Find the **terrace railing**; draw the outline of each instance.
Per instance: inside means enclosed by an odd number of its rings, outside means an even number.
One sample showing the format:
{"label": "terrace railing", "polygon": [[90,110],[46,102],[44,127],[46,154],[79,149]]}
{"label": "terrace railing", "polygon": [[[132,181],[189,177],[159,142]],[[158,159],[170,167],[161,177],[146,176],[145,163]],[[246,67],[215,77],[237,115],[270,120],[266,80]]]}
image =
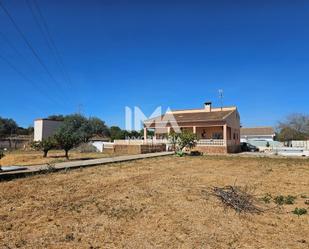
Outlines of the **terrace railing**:
{"label": "terrace railing", "polygon": [[226,145],[226,141],[222,139],[201,139],[197,141],[197,145],[204,146],[224,146]]}
{"label": "terrace railing", "polygon": [[[129,145],[133,145],[152,144],[167,144],[171,143],[167,140],[169,139],[157,139],[153,138],[155,139],[147,139],[146,141],[141,139],[135,139],[119,140],[115,140],[114,143],[116,144]],[[200,146],[223,146],[232,145],[234,144],[232,140],[216,139],[199,139],[201,140],[197,140],[197,145]]]}

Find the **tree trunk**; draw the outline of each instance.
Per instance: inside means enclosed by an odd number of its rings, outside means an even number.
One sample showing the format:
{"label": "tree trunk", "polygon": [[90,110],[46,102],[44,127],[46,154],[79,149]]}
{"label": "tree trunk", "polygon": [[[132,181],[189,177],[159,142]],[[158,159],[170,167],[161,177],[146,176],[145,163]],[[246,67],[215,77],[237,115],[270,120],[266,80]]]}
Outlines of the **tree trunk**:
{"label": "tree trunk", "polygon": [[69,159],[68,150],[65,150],[65,155],[66,159]]}
{"label": "tree trunk", "polygon": [[48,153],[48,151],[42,151],[44,152],[43,157],[46,158]]}

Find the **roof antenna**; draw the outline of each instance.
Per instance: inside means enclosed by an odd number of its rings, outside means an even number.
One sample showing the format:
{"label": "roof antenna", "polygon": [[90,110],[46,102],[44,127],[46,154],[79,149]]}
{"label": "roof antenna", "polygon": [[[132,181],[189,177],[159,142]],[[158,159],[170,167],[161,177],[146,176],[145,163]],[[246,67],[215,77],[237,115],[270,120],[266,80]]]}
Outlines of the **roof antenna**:
{"label": "roof antenna", "polygon": [[220,101],[221,107],[221,112],[223,109],[223,90],[221,89],[218,90],[219,94]]}

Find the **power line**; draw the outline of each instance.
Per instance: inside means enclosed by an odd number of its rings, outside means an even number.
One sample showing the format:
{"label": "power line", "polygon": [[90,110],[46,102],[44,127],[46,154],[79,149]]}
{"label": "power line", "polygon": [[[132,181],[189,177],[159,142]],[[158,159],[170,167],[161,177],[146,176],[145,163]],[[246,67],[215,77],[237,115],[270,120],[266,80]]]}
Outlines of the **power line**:
{"label": "power line", "polygon": [[[55,43],[54,43],[42,14],[36,2],[35,1],[35,6],[40,17],[41,21],[41,22],[38,19],[33,7],[32,8],[31,2],[32,1],[28,0],[26,2],[36,23],[46,42],[49,49],[53,55],[58,66],[63,76],[65,81],[70,85],[70,80],[68,77],[67,72],[65,72],[64,66],[57,49]],[[44,26],[40,23],[42,22]],[[45,27],[45,32],[44,30]]]}
{"label": "power line", "polygon": [[40,89],[39,84],[38,84],[34,81],[29,78],[21,71],[7,59],[4,56],[0,55],[0,58],[5,62],[16,72],[26,81],[30,83],[38,92],[45,96],[54,104],[57,102]]}
{"label": "power line", "polygon": [[69,73],[67,71],[62,59],[61,55],[51,34],[50,30],[42,12],[36,0],[33,0],[34,4],[35,5],[40,16],[43,24],[46,30],[46,32],[52,45],[53,46],[57,56],[58,56],[59,61],[63,68],[65,74],[67,78],[71,85],[72,85],[72,82]]}
{"label": "power line", "polygon": [[45,64],[36,51],[26,37],[15,21],[11,14],[9,12],[5,7],[1,1],[0,2],[0,6],[9,18],[12,23],[16,29],[23,39],[26,44],[33,54],[40,64],[45,70],[50,77],[57,85],[57,86],[61,88],[61,86],[54,77]]}
{"label": "power line", "polygon": [[[0,35],[2,38],[13,51],[22,59],[32,68],[33,68],[32,64],[28,61],[26,57],[18,50],[6,36],[3,32],[0,31]],[[14,65],[5,58],[2,56],[1,55],[2,60],[4,60],[7,64],[21,75],[21,74],[25,75],[19,71]],[[27,77],[26,81],[33,81]],[[24,78],[26,77],[21,76]],[[35,82],[34,84],[36,84]]]}

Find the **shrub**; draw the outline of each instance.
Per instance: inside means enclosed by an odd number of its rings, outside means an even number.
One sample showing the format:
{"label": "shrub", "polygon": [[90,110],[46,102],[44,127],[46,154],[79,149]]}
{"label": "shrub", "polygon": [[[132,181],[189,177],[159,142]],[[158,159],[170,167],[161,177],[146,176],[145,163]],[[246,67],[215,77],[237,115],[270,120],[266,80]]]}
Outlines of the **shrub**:
{"label": "shrub", "polygon": [[263,197],[262,196],[261,200],[266,203],[270,203],[272,199],[272,196],[268,193]]}
{"label": "shrub", "polygon": [[96,147],[91,144],[87,143],[83,143],[79,145],[76,149],[76,151],[83,153],[97,152],[98,151]]}
{"label": "shrub", "polygon": [[290,204],[294,204],[296,197],[294,196],[289,195],[285,197],[285,204],[292,205]]}
{"label": "shrub", "polygon": [[276,196],[274,199],[275,203],[279,205],[287,204],[288,205],[294,204],[296,198],[295,196],[287,195],[288,196],[278,195],[280,196]]}
{"label": "shrub", "polygon": [[298,216],[302,215],[307,214],[307,210],[304,208],[297,208],[297,207],[291,212],[294,214],[298,215]]}
{"label": "shrub", "polygon": [[182,151],[177,151],[176,154],[177,156],[182,157],[184,156],[184,152]]}
{"label": "shrub", "polygon": [[274,199],[275,203],[279,205],[283,205],[284,203],[284,196],[280,195],[281,196],[276,196]]}

